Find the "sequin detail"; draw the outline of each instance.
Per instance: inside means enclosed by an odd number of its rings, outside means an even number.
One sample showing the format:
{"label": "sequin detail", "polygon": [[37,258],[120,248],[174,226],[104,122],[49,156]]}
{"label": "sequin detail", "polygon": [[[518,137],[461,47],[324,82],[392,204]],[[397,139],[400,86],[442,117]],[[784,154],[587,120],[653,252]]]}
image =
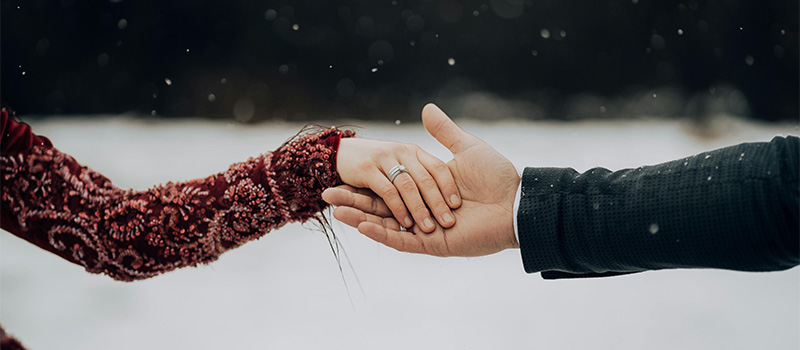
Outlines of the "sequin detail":
{"label": "sequin detail", "polygon": [[84,267],[91,273],[105,273],[116,280],[129,281],[147,278],[178,268],[214,261],[224,252],[259,237],[287,223],[317,218],[327,205],[320,198],[325,188],[341,184],[334,164],[339,137],[352,137],[355,133],[331,128],[298,137],[286,143],[273,153],[268,153],[231,166],[227,171],[206,178],[180,183],[169,183],[138,192],[116,188],[108,179],[88,168],[82,166],[70,156],[46,145],[34,145],[29,151],[17,154],[3,154],[0,160],[2,175],[2,209],[11,211],[18,222],[19,232],[11,232]]}

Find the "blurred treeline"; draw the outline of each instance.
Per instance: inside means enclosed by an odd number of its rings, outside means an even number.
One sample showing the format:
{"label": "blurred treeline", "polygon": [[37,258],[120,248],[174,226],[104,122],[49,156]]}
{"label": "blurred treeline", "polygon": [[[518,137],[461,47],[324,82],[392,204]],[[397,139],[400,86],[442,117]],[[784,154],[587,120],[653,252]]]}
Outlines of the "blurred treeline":
{"label": "blurred treeline", "polygon": [[[336,117],[415,120],[423,103],[434,100],[486,118],[512,117],[561,119],[650,115],[701,117],[718,113],[740,114],[767,120],[798,119],[798,1],[701,0],[574,0],[449,0],[435,1],[377,0],[340,1],[194,0],[144,1],[124,0],[2,0],[2,99],[21,114],[84,114],[133,112],[163,116],[203,116],[253,121],[265,119],[314,120]],[[481,109],[479,104],[499,101],[521,107],[511,110]]]}

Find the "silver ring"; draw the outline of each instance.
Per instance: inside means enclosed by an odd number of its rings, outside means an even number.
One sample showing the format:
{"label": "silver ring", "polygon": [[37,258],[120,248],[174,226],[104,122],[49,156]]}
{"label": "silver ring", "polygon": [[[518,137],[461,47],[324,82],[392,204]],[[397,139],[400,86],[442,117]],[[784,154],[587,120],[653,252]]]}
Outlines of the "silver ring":
{"label": "silver ring", "polygon": [[407,169],[402,165],[397,165],[390,169],[390,170],[387,175],[387,176],[392,183],[397,176],[402,173],[409,173]]}

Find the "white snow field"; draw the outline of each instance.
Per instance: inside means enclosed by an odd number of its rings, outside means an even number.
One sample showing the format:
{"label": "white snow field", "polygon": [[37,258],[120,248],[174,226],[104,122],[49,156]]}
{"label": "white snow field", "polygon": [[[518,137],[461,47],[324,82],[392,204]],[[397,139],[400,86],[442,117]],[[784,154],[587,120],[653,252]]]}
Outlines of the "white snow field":
{"label": "white snow field", "polygon": [[[211,265],[183,269],[143,281],[124,283],[90,273],[6,232],[0,232],[0,323],[31,349],[623,349],[800,349],[800,269],[767,273],[748,273],[718,270],[670,270],[601,279],[547,281],[523,271],[518,249],[480,258],[439,258],[401,253],[378,244],[336,221],[333,226],[346,250],[356,274],[343,263],[346,286],[323,234],[294,223],[227,253]],[[145,189],[160,183],[198,178],[225,170],[229,164],[277,147],[303,125],[275,122],[252,125],[189,119],[169,121],[110,116],[104,118],[32,119],[33,130],[49,137],[58,148],[112,179],[121,188]],[[728,117],[716,117],[704,133],[696,133],[694,124],[685,120],[590,121],[586,122],[458,121],[465,130],[480,136],[519,166],[573,167],[582,172],[596,166],[618,169],[658,163],[741,142],[770,140],[774,135],[798,134],[798,123],[765,124]],[[450,155],[417,124],[358,122],[361,136],[415,143],[447,161]]]}

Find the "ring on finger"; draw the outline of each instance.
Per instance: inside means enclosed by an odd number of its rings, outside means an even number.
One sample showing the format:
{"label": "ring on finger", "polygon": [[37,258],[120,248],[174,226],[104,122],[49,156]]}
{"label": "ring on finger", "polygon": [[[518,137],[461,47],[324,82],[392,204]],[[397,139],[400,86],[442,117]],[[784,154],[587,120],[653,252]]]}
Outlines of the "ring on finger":
{"label": "ring on finger", "polygon": [[396,165],[390,169],[387,175],[388,178],[392,184],[396,177],[402,173],[409,173],[405,166],[401,165]]}

